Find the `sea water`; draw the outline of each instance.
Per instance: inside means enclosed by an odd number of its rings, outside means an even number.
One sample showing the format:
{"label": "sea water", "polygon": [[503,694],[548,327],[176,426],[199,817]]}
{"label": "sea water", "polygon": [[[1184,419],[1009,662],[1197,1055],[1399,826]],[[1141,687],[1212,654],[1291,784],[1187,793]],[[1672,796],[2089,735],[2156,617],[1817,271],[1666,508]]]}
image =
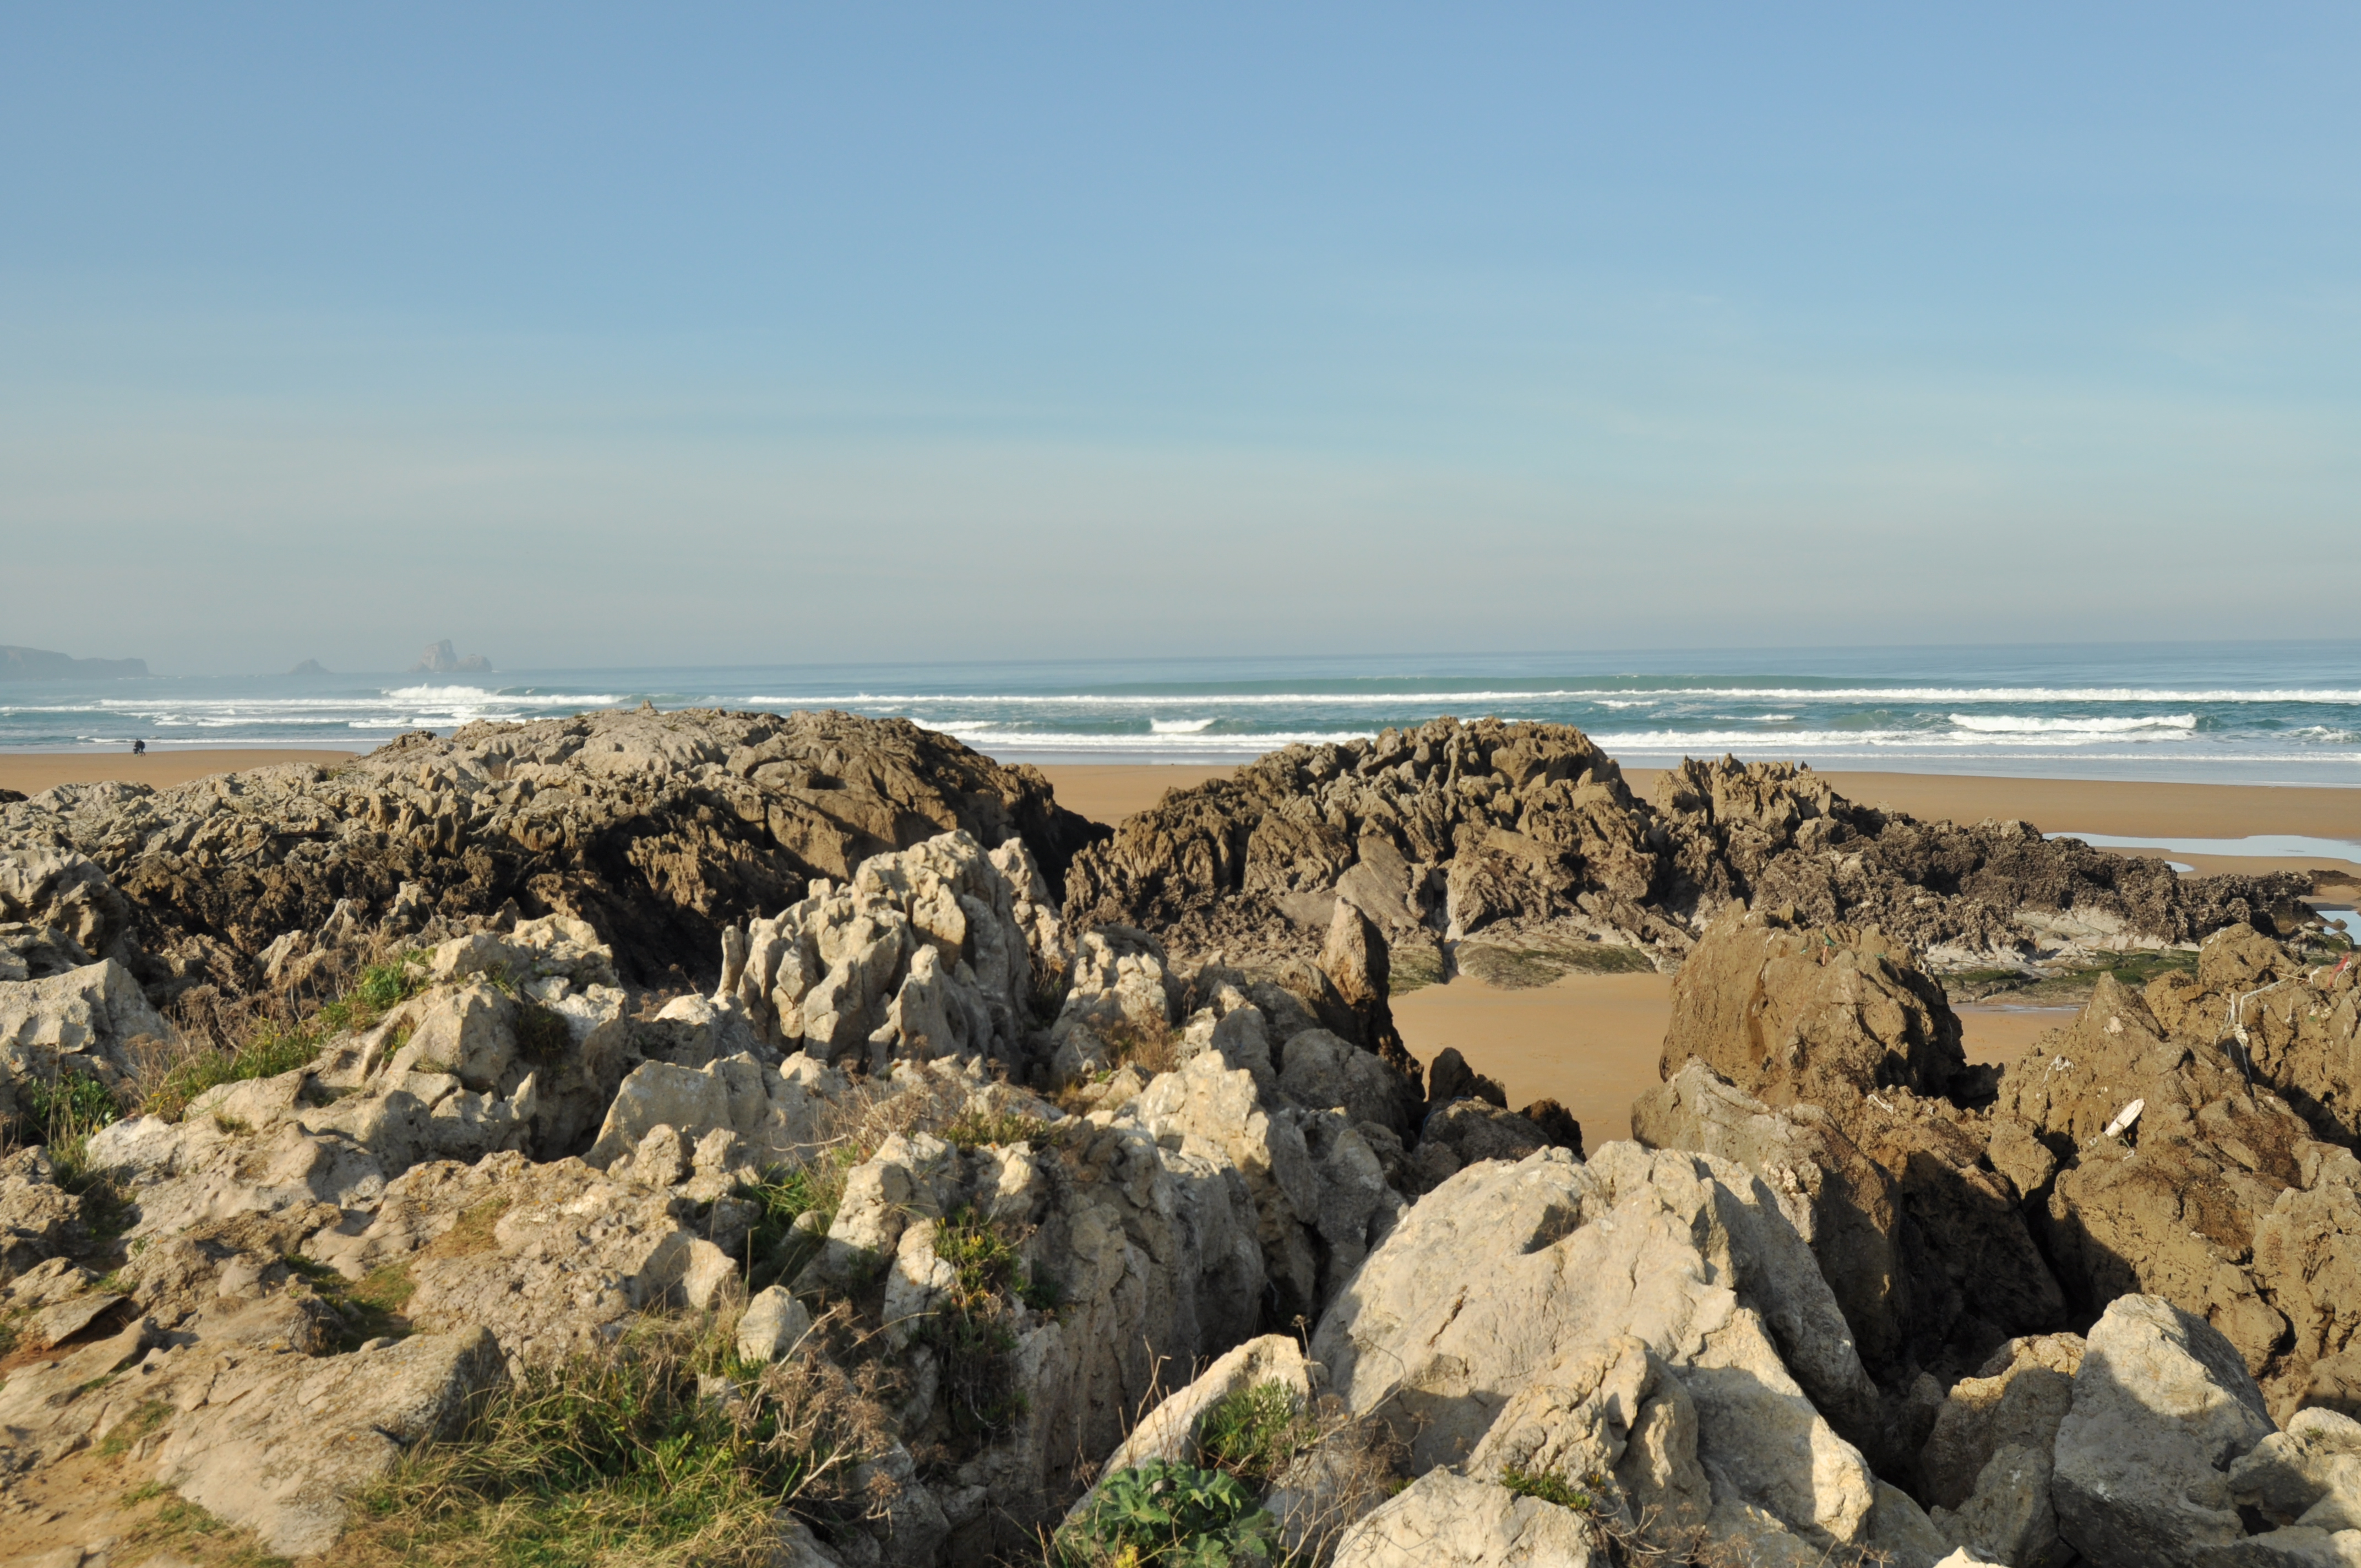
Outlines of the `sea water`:
{"label": "sea water", "polygon": [[1828,768],[2218,782],[2361,784],[2361,643],[2309,642],[1308,657],[504,671],[462,675],[197,676],[0,684],[0,749],[240,746],[369,748],[405,731],[641,705],[779,710],[821,707],[908,718],[1007,762],[1234,762],[1292,742],[1334,741],[1445,714],[1573,723],[1628,764],[1658,766],[1687,755],[1799,760]]}

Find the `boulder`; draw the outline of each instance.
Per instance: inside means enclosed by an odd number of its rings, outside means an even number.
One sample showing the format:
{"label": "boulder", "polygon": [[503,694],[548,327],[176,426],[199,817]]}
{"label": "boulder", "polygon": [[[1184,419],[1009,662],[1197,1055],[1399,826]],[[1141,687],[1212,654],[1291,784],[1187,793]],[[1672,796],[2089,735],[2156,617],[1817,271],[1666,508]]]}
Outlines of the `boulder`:
{"label": "boulder", "polygon": [[1670,1080],[1693,1056],[1741,1090],[1773,1105],[1808,1102],[1837,1109],[1884,1088],[1905,1088],[1929,1097],[1944,1095],[1965,1068],[1959,1024],[1937,982],[1919,970],[1916,954],[1871,927],[1807,926],[1775,911],[1731,908],[1707,932],[1676,975],[1660,1076]]}
{"label": "boulder", "polygon": [[2054,1334],[2010,1341],[1973,1376],[1957,1381],[1945,1397],[1918,1461],[1918,1490],[1930,1504],[1954,1509],[1961,1508],[1977,1490],[1979,1477],[1998,1450],[2011,1445],[2047,1455],[2071,1402],[2075,1376],[2082,1359],[2084,1343],[2078,1335]]}
{"label": "boulder", "polygon": [[335,1543],[355,1495],[422,1440],[456,1436],[470,1396],[505,1380],[505,1365],[491,1332],[480,1328],[422,1335],[336,1357],[282,1356],[260,1379],[250,1374],[214,1393],[173,1423],[157,1456],[156,1479],[228,1523],[252,1530],[272,1551],[291,1554],[323,1553]]}
{"label": "boulder", "polygon": [[1477,1449],[1510,1401],[1577,1347],[1631,1334],[1675,1371],[1698,1412],[1699,1460],[1714,1481],[1716,1501],[1760,1509],[1820,1549],[1864,1541],[1874,1480],[1860,1453],[1821,1417],[1824,1409],[1868,1440],[1877,1429],[1876,1399],[1835,1301],[1806,1246],[1761,1182],[1739,1168],[1708,1157],[1609,1144],[1586,1166],[1548,1149],[1516,1164],[1483,1163],[1455,1175],[1410,1211],[1320,1321],[1312,1350],[1355,1413],[1381,1412],[1401,1427],[1417,1471],[1459,1461]]}
{"label": "boulder", "polygon": [[1736,1089],[1700,1060],[1691,1058],[1673,1078],[1635,1100],[1631,1113],[1632,1135],[1645,1146],[1691,1150],[1741,1165],[1763,1181],[1790,1223],[1811,1248],[1845,1315],[1865,1364],[1882,1367],[1901,1353],[1909,1304],[1899,1232],[1900,1215],[1893,1176],[1856,1146],[1827,1111],[1806,1103],[1775,1109]]}
{"label": "boulder", "polygon": [[2095,1568],[2193,1568],[2246,1535],[2232,1491],[2229,1469],[2274,1431],[2260,1392],[2235,1347],[2203,1320],[2154,1296],[2125,1296],[2113,1302],[2092,1328],[2075,1379],[2071,1403],[2057,1431],[2053,1491],[2059,1533]]}
{"label": "boulder", "polygon": [[1336,1568],[1584,1568],[1610,1562],[1604,1541],[1598,1539],[1582,1515],[1554,1504],[1517,1494],[1502,1486],[1435,1469],[1356,1524],[1338,1544],[1333,1562]]}

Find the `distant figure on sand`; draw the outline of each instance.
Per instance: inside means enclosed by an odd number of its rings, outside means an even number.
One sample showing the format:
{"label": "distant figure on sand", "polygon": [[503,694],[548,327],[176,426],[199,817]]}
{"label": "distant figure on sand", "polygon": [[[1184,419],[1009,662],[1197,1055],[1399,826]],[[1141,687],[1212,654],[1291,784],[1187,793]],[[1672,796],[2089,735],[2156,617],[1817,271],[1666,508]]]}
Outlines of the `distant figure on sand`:
{"label": "distant figure on sand", "polygon": [[137,756],[144,755],[147,748],[144,739],[136,739],[132,750],[133,755]]}

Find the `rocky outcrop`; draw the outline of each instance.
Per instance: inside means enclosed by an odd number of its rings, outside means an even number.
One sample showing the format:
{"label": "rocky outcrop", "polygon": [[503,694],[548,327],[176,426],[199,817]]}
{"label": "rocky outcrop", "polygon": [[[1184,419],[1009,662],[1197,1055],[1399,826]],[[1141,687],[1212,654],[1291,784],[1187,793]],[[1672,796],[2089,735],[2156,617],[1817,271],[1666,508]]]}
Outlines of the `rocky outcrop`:
{"label": "rocky outcrop", "polygon": [[2243,1541],[2246,1533],[2230,1490],[2229,1468],[2273,1431],[2260,1394],[2235,1349],[2202,1321],[2154,1297],[2126,1296],[2114,1301],[2093,1327],[2074,1379],[2072,1401],[2056,1433],[2054,1496],[2060,1536],[2097,1568],[2190,1568],[2221,1560],[2213,1550]]}
{"label": "rocky outcrop", "polygon": [[803,900],[815,878],[844,883],[862,861],[959,829],[989,850],[1018,839],[1052,881],[1096,828],[1057,806],[1038,771],[1004,767],[916,726],[835,713],[751,714],[642,709],[523,724],[470,724],[446,739],[412,734],[345,765],[265,768],[159,791],[135,784],[68,785],[0,809],[0,860],[75,853],[98,865],[128,905],[150,985],[213,983],[244,991],[260,978],[261,954],[281,939],[306,951],[340,947],[343,924],[423,930],[431,940],[513,906],[525,917],[561,913],[587,921],[613,950],[620,975],[643,983],[673,972],[708,983],[723,928]]}
{"label": "rocky outcrop", "polygon": [[2308,882],[2298,876],[2178,878],[2162,861],[2123,859],[2072,840],[2050,841],[2024,823],[1930,824],[1849,803],[1806,767],[1692,760],[1661,775],[1652,802],[1634,798],[1616,764],[1580,731],[1565,726],[1444,719],[1345,744],[1290,747],[1241,768],[1234,777],[1170,795],[1078,857],[1065,882],[1067,917],[1077,926],[1117,922],[1157,932],[1176,952],[1224,952],[1235,961],[1311,956],[1339,903],[1354,906],[1405,953],[1448,946],[1459,966],[1528,984],[1626,959],[1672,968],[1702,927],[1732,902],[1794,907],[1809,925],[1872,927],[1948,964],[2069,961],[2123,949],[2189,942],[2223,925],[2253,920],[2301,924]]}
{"label": "rocky outcrop", "polygon": [[150,1004],[130,971],[111,958],[36,980],[0,982],[0,1123],[27,1108],[28,1089],[79,1078],[93,1080],[111,1091],[129,1089],[143,1050],[163,1051],[177,1040],[177,1032]]}
{"label": "rocky outcrop", "polygon": [[1845,1106],[1882,1089],[1904,1089],[1929,1098],[1946,1095],[1965,1067],[1959,1024],[1938,984],[1919,968],[1918,955],[1872,928],[1801,925],[1786,912],[1731,909],[1708,932],[1675,979],[1661,1073],[1670,1080],[1691,1057],[1766,1103]]}
{"label": "rocky outcrop", "polygon": [[[1552,1149],[1513,1165],[1486,1163],[1452,1179],[1415,1205],[1322,1320],[1312,1350],[1351,1409],[1397,1421],[1416,1471],[1475,1461],[1520,1398],[1580,1408],[1581,1387],[1617,1335],[1627,1335],[1670,1371],[1697,1413],[1693,1427],[1672,1410],[1664,1420],[1695,1435],[1691,1459],[1710,1483],[1709,1528],[1731,1535],[1761,1526],[1817,1551],[1867,1543],[1875,1489],[1868,1464],[1830,1421],[1867,1436],[1875,1426],[1875,1398],[1831,1295],[1806,1247],[1759,1179],[1709,1157],[1656,1153],[1610,1144],[1586,1167]],[[1491,1262],[1480,1275],[1465,1268],[1470,1255]],[[1686,1473],[1675,1453],[1668,1475]]]}
{"label": "rocky outcrop", "polygon": [[1992,1123],[1948,1095],[1988,1091],[1988,1074],[1965,1070],[1957,1018],[1914,954],[1872,931],[1802,926],[1779,914],[1731,912],[1709,929],[1677,979],[1662,1067],[1667,1082],[1634,1104],[1632,1129],[1643,1142],[1735,1158],[1777,1190],[1835,1287],[1870,1367],[1905,1387],[1918,1367],[1951,1373],[1978,1365],[2004,1340],[2067,1327],[2068,1301],[2023,1212],[2024,1190],[1991,1160]]}

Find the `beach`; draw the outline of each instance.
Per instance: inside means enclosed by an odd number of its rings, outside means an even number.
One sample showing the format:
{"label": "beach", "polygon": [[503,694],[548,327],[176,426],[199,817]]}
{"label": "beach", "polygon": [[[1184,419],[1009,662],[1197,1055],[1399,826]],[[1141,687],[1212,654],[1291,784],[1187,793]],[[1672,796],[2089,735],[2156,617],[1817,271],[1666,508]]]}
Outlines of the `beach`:
{"label": "beach", "polygon": [[[1410,1050],[1426,1059],[1448,1045],[1505,1085],[1512,1105],[1549,1097],[1567,1106],[1594,1142],[1627,1135],[1630,1101],[1653,1083],[1669,1013],[1670,981],[1656,975],[1575,975],[1541,989],[1497,990],[1466,976],[1397,997],[1395,1012]],[[1829,783],[1849,798],[1928,817],[2026,819],[2048,831],[2076,831],[2155,840],[2161,855],[2169,840],[2276,834],[2361,840],[2361,789],[2121,782],[1831,771]],[[30,794],[60,784],[117,780],[163,786],[225,771],[288,762],[331,764],[352,753],[325,750],[222,749],[153,751],[142,758],[114,752],[0,752],[0,787]],[[1110,824],[1156,803],[1169,790],[1229,775],[1234,767],[1178,764],[1044,765],[1060,802],[1093,819]],[[2012,1061],[2041,1034],[2071,1019],[2071,1010],[1973,1005],[1959,1009],[1971,1061]],[[2173,853],[2200,871],[2301,869],[2325,872],[2324,896],[2353,896],[2355,865],[2327,858],[2203,857]],[[1626,770],[1633,792],[1645,796],[1655,784],[1653,770]]]}

